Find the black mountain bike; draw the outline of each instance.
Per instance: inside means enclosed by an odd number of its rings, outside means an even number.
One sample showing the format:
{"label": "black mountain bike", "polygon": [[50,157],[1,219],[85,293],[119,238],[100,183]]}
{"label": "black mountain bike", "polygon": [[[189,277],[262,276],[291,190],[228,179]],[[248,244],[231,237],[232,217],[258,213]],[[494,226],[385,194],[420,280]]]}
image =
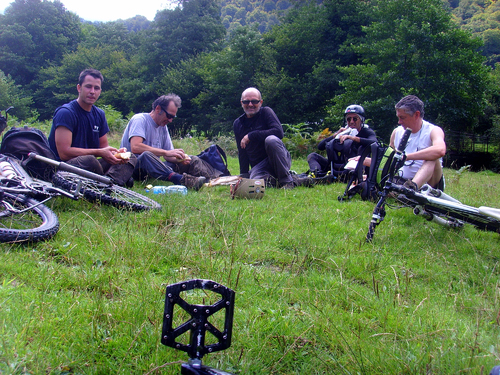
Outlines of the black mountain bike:
{"label": "black mountain bike", "polygon": [[437,189],[425,184],[417,191],[395,182],[394,178],[397,174],[397,172],[403,165],[405,160],[404,155],[404,150],[410,136],[411,132],[408,128],[402,138],[398,150],[396,150],[389,170],[389,174],[386,179],[382,190],[379,194],[379,199],[374,210],[366,238],[367,243],[372,241],[376,227],[385,219],[387,200],[390,196],[396,196],[397,201],[404,206],[412,208],[415,215],[423,216],[426,219],[451,228],[461,228],[466,223],[474,226],[479,229],[500,233],[500,209],[483,206],[477,208],[463,204],[459,201]]}
{"label": "black mountain bike", "polygon": [[[57,233],[59,226],[58,217],[44,203],[57,196],[63,196],[76,200],[82,197],[93,202],[98,202],[136,211],[155,209],[161,209],[161,205],[149,198],[128,189],[115,185],[111,179],[70,165],[31,153],[27,159],[22,161],[16,158],[0,154],[0,242],[14,242],[37,241],[51,238]],[[25,167],[31,160],[38,160],[51,166],[58,172],[53,175],[52,182],[34,178],[30,175]],[[0,115],[0,134],[6,129],[7,119],[7,113],[10,108],[5,111],[5,116]]]}

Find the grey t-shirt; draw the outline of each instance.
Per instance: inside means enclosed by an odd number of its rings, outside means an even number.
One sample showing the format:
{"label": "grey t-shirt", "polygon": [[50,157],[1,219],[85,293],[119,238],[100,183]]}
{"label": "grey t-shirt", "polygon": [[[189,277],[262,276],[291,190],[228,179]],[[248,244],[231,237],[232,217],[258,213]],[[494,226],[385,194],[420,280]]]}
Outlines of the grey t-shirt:
{"label": "grey t-shirt", "polygon": [[129,122],[125,130],[122,138],[120,147],[124,147],[129,151],[131,150],[130,141],[131,138],[137,136],[143,138],[143,143],[149,146],[160,149],[169,150],[174,149],[167,126],[159,126],[154,122],[149,113],[140,113],[133,116]]}

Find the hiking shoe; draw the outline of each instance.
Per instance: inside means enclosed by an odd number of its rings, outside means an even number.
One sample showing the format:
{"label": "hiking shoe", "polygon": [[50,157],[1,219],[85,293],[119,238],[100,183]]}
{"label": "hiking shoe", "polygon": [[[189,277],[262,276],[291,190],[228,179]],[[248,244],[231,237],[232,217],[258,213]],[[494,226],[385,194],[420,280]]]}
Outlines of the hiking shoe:
{"label": "hiking shoe", "polygon": [[180,184],[186,186],[188,189],[199,190],[203,185],[206,181],[206,178],[202,176],[201,177],[197,177],[184,173],[183,176],[180,181]]}
{"label": "hiking shoe", "polygon": [[311,187],[314,185],[314,179],[310,177],[306,176],[304,177],[292,176],[294,182],[296,186],[300,186]]}
{"label": "hiking shoe", "polygon": [[416,183],[415,183],[411,180],[406,180],[403,185],[405,187],[412,190],[417,191],[418,191],[418,187]]}
{"label": "hiking shoe", "polygon": [[292,182],[289,182],[281,186],[280,187],[280,188],[285,190],[289,190],[293,189],[297,186],[295,181],[290,181]]}

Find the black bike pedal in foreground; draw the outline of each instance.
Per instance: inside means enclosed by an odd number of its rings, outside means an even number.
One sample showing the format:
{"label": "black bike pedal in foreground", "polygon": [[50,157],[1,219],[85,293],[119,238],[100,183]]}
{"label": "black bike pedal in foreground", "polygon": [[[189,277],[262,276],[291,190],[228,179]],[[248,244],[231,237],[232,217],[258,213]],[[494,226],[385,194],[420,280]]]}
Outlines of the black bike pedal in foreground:
{"label": "black bike pedal in foreground", "polygon": [[[207,366],[202,364],[202,357],[206,354],[227,349],[231,343],[235,295],[234,291],[220,284],[210,280],[195,279],[189,281],[181,282],[167,286],[166,291],[165,304],[161,342],[165,345],[188,353],[190,360],[186,363],[181,365],[181,375],[231,375],[230,373]],[[190,304],[185,299],[200,299],[204,302],[215,294],[220,295],[220,299],[209,305],[205,304]],[[180,324],[175,327],[174,322]],[[174,314],[174,309],[179,313]],[[223,318],[220,313],[224,313]],[[209,294],[207,291],[214,292]]]}

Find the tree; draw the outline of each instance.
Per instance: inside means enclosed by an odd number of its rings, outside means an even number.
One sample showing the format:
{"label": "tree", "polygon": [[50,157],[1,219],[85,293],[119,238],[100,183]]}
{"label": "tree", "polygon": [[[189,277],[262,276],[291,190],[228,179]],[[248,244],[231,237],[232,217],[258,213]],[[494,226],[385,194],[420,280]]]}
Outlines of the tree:
{"label": "tree", "polygon": [[396,123],[394,105],[403,95],[414,94],[420,97],[426,104],[426,118],[439,124],[447,129],[472,131],[478,124],[478,119],[484,106],[484,93],[483,89],[486,85],[488,69],[482,64],[484,59],[478,51],[481,46],[480,40],[471,37],[470,33],[460,30],[451,20],[450,14],[444,9],[440,0],[406,0],[382,1],[375,0],[373,4],[375,21],[365,28],[366,37],[362,44],[352,46],[352,50],[362,56],[362,63],[340,68],[348,77],[342,82],[345,92],[335,98],[335,105],[330,108],[330,120],[338,120],[346,105],[355,103],[363,105],[368,114],[374,116],[379,136],[387,136]]}
{"label": "tree", "polygon": [[183,106],[178,117],[185,131],[189,130],[193,125],[196,130],[212,136],[222,133],[232,132],[232,124],[235,118],[241,114],[241,108],[239,101],[242,91],[249,86],[254,86],[256,82],[255,77],[266,72],[266,68],[272,63],[265,50],[260,33],[253,27],[243,27],[239,26],[231,35],[227,46],[220,52],[206,53],[182,62],[174,68],[168,69],[162,79],[162,84],[180,95],[183,100]]}
{"label": "tree", "polygon": [[[34,80],[39,69],[54,64],[60,63],[64,54],[75,50],[78,44],[80,35],[80,21],[76,15],[65,10],[63,4],[57,0],[53,2],[46,0],[15,0],[6,10],[4,15],[0,20],[0,39],[7,53],[0,55],[0,69],[9,72],[18,84],[29,84]],[[19,64],[17,69],[13,69],[13,61]]]}
{"label": "tree", "polygon": [[215,0],[181,0],[177,8],[170,10],[164,10],[157,12],[156,16],[142,53],[144,64],[148,66],[148,79],[155,79],[160,76],[162,69],[167,67],[171,64],[176,64],[183,60],[191,58],[201,53],[217,50],[225,38],[225,30],[220,17],[220,9]]}
{"label": "tree", "polygon": [[32,101],[31,97],[25,95],[21,87],[15,83],[11,77],[4,74],[4,72],[0,71],[0,110],[4,110],[13,105],[14,108],[11,113],[16,115],[20,119],[24,120],[29,116],[36,115],[34,111],[31,108]]}
{"label": "tree", "polygon": [[274,109],[283,122],[319,122],[325,115],[324,107],[340,90],[339,82],[343,77],[336,67],[358,63],[358,53],[346,49],[344,45],[355,44],[363,34],[362,26],[368,24],[368,5],[365,1],[353,0],[326,0],[321,6],[307,5],[290,10],[281,25],[274,27],[264,38],[270,49],[276,62],[275,73],[266,77],[261,76],[259,80],[260,87],[269,94],[267,103]]}
{"label": "tree", "polygon": [[149,101],[154,94],[151,91],[151,86],[145,83],[141,78],[144,69],[136,58],[131,60],[127,59],[124,53],[116,50],[111,46],[102,47],[98,46],[93,48],[81,47],[75,52],[65,56],[60,66],[51,66],[40,71],[40,88],[35,94],[35,101],[39,103],[40,113],[43,119],[50,118],[57,107],[77,97],[77,89],[78,77],[81,71],[90,67],[100,70],[104,76],[103,89],[98,105],[107,104],[125,114],[144,108],[143,103]]}

